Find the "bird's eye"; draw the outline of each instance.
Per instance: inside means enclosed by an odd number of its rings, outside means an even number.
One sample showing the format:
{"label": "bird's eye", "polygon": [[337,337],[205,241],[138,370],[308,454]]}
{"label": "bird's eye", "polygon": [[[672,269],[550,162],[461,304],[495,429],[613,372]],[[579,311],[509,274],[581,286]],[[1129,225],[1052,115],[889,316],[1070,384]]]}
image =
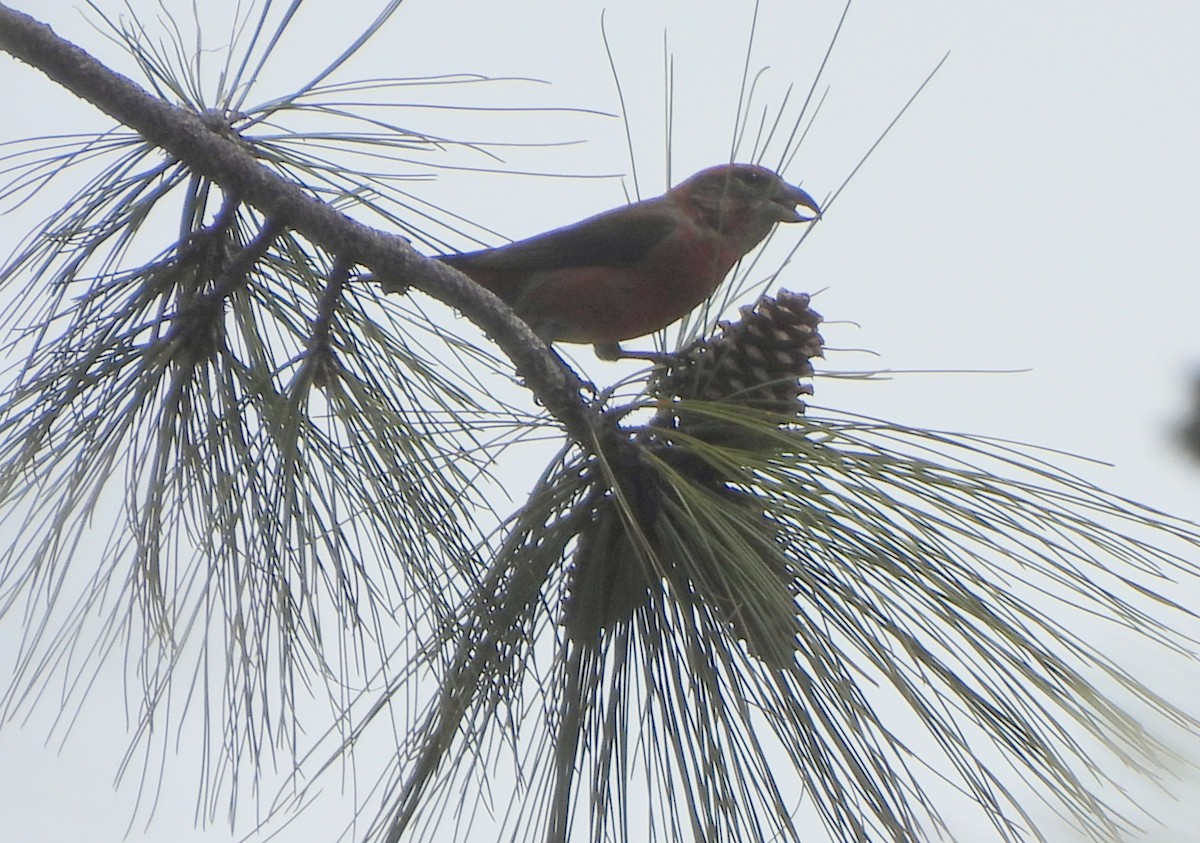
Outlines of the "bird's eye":
{"label": "bird's eye", "polygon": [[766,174],[761,171],[748,169],[739,171],[738,176],[741,181],[746,184],[752,186],[762,185],[767,179]]}

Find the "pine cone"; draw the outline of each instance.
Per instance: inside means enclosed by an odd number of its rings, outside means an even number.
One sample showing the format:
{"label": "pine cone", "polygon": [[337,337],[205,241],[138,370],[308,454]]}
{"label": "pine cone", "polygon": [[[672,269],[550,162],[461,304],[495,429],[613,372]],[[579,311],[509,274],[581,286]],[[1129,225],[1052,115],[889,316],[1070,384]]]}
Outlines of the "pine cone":
{"label": "pine cone", "polygon": [[[719,323],[720,333],[681,352],[650,390],[655,397],[672,402],[648,427],[648,438],[656,438],[654,428],[672,430],[716,445],[731,446],[760,453],[787,449],[789,439],[763,431],[773,421],[778,429],[786,428],[806,411],[802,396],[812,394],[811,384],[800,382],[814,375],[810,358],[823,356],[823,341],[817,329],[822,317],[809,308],[809,295],[784,291],[741,309],[741,319]],[[744,542],[757,548],[763,568],[756,574],[744,570],[731,579],[732,570],[718,563],[717,569],[705,569],[718,560],[693,560],[698,566],[675,585],[697,592],[763,662],[779,669],[790,663],[795,651],[795,575],[777,528],[753,495],[738,489],[716,467],[688,449],[679,449],[665,437],[657,453],[677,471],[724,499],[730,508],[743,508],[748,517]],[[714,402],[715,407],[688,406],[690,402]]]}
{"label": "pine cone", "polygon": [[[794,653],[794,578],[775,525],[752,495],[736,488],[718,467],[662,434],[673,430],[707,442],[760,451],[778,448],[785,438],[764,433],[761,418],[747,425],[745,408],[767,416],[783,429],[805,411],[802,396],[812,393],[810,385],[799,382],[814,373],[809,359],[822,354],[823,342],[816,329],[822,318],[808,307],[809,295],[785,292],[741,309],[741,319],[720,323],[720,333],[679,353],[649,389],[652,395],[671,402],[636,438],[655,455],[655,460],[612,468],[640,536],[636,540],[610,492],[595,500],[575,549],[563,622],[573,640],[594,642],[602,630],[611,630],[646,605],[664,577],[673,590],[711,606],[760,659],[777,668],[789,663]],[[672,560],[674,552],[657,553],[664,502],[673,494],[671,483],[662,482],[654,465],[659,461],[723,501],[723,506],[747,512],[742,540],[761,554],[762,570],[734,575],[710,546],[679,569],[653,571],[651,559]],[[706,402],[720,405],[708,410],[688,402]],[[677,524],[666,532],[678,542]]]}
{"label": "pine cone", "polygon": [[[719,323],[721,333],[682,350],[651,390],[654,396],[682,401],[712,401],[786,416],[788,421],[804,413],[805,405],[801,397],[812,393],[811,385],[799,381],[813,376],[811,358],[823,356],[823,341],[817,329],[822,317],[809,308],[809,295],[782,290],[775,298],[764,298],[755,305],[742,307],[740,320]],[[675,427],[705,441],[747,445],[744,425],[717,419],[708,413],[689,412],[683,408],[674,408],[654,421],[655,426]]]}
{"label": "pine cone", "polygon": [[[656,526],[664,493],[657,475],[644,461],[634,460],[627,464],[613,467],[619,489],[606,491],[591,500],[586,521],[579,532],[571,563],[568,595],[564,603],[562,622],[571,638],[582,643],[594,643],[601,630],[611,630],[618,623],[628,622],[635,612],[649,601],[655,577],[651,572],[653,565],[647,554],[646,543],[652,552],[657,539]],[[618,503],[618,493],[624,504]]]}

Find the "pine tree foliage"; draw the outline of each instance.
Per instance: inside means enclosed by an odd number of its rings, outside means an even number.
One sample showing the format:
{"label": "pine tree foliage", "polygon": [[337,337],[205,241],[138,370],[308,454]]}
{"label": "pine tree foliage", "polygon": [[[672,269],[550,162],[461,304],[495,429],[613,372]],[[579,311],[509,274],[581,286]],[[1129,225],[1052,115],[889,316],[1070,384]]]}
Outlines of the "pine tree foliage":
{"label": "pine tree foliage", "polygon": [[[525,376],[544,413],[502,398],[515,365],[414,290],[439,290],[456,307],[455,287],[363,280],[350,234],[286,220],[131,131],[14,141],[4,147],[0,200],[18,208],[48,188],[69,185],[70,197],[32,229],[0,271],[9,366],[0,385],[0,516],[16,538],[0,555],[0,612],[24,621],[19,660],[2,704],[10,720],[39,703],[59,681],[77,706],[104,663],[123,658],[140,696],[134,745],[144,748],[199,711],[207,741],[200,814],[210,820],[247,778],[264,787],[268,758],[294,772],[271,819],[307,805],[309,796],[364,745],[388,746],[387,762],[361,802],[369,839],[474,839],[488,823],[502,839],[797,840],[933,840],[965,806],[983,814],[1003,840],[1041,839],[1032,803],[1040,798],[1097,840],[1117,837],[1129,827],[1128,771],[1152,772],[1164,752],[1143,722],[1197,728],[1190,714],[1159,696],[1153,680],[1113,661],[1087,632],[1099,624],[1190,659],[1197,612],[1173,596],[1196,577],[1197,526],[1096,488],[1031,446],[922,429],[807,406],[823,341],[808,296],[784,291],[760,297],[691,342],[631,385],[563,409],[562,392]],[[421,198],[413,174],[459,155],[496,165],[488,148],[416,129],[371,103],[496,81],[462,77],[336,82],[346,63],[398,9],[393,1],[355,43],[295,93],[251,103],[256,78],[287,35],[292,13],[248,6],[233,24],[223,65],[206,76],[179,20],[165,42],[135,20],[100,16],[156,96],[202,118],[203,128],[316,199],[433,249],[472,236],[466,220]],[[568,435],[514,513],[492,511],[492,477],[516,442]],[[322,694],[335,712],[323,737],[301,726],[297,711]],[[486,327],[509,354],[527,338],[501,317]],[[748,260],[730,289],[748,290],[760,276]]]}

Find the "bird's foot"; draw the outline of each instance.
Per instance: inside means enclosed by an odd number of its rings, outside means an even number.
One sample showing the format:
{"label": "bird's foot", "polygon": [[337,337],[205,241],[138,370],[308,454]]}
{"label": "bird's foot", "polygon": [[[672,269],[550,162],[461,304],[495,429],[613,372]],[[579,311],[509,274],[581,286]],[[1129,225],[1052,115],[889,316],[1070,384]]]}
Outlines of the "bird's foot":
{"label": "bird's foot", "polygon": [[622,348],[619,343],[594,344],[595,355],[600,359],[607,361],[614,361],[622,359],[634,359],[647,360],[659,364],[665,364],[671,361],[675,355],[667,352],[626,350]]}

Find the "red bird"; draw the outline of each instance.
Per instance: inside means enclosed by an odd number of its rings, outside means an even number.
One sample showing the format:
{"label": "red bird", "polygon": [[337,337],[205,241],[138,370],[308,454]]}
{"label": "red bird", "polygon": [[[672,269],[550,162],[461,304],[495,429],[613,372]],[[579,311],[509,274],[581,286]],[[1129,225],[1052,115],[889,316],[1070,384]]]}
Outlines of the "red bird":
{"label": "red bird", "polygon": [[[738,260],[764,239],[776,223],[810,221],[821,214],[819,206],[807,193],[764,167],[747,164],[726,164],[703,170],[660,196],[596,215],[583,221],[498,248],[437,257],[499,296],[546,342],[592,343],[601,359],[643,355],[623,351],[617,343],[661,329],[684,316],[713,293]],[[813,217],[799,214],[797,205],[813,211]]]}

